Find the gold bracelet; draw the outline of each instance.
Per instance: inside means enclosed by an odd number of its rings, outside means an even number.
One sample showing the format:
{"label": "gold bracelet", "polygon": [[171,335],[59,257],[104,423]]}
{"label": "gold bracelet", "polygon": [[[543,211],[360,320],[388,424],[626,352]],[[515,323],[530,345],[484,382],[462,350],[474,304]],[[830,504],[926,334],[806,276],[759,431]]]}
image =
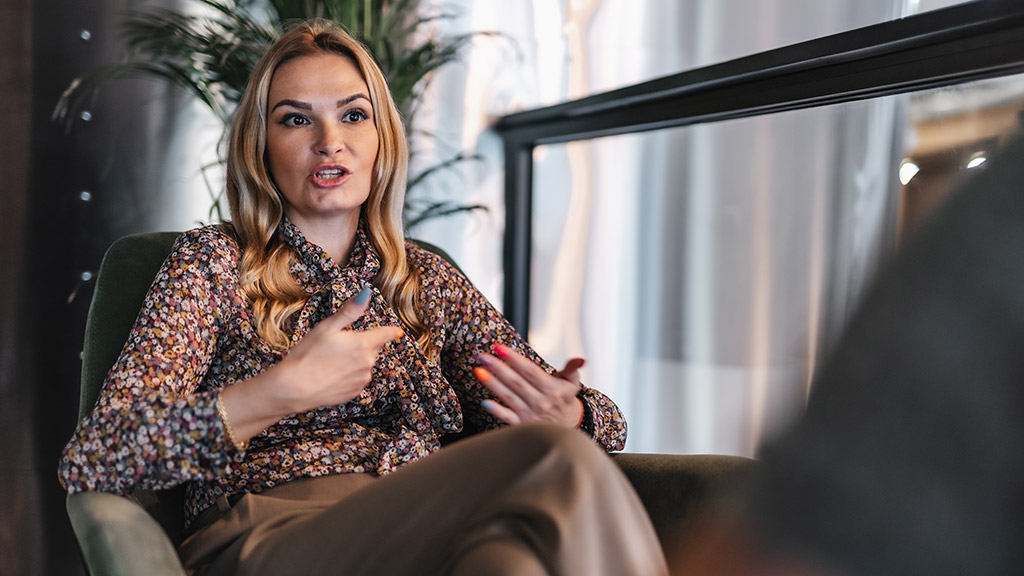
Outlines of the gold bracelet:
{"label": "gold bracelet", "polygon": [[223,426],[225,434],[228,440],[235,449],[239,451],[243,451],[246,449],[247,443],[237,441],[232,429],[225,409],[222,400],[222,391],[218,391],[216,401],[218,414]]}

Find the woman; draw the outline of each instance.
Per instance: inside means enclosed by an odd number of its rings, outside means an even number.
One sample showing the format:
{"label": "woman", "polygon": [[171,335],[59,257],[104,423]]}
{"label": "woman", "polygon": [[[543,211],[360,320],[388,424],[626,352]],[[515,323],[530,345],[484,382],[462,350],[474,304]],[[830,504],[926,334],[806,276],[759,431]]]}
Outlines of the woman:
{"label": "woman", "polygon": [[[578,383],[579,359],[554,373],[459,272],[434,255],[403,241],[401,222],[407,158],[404,130],[382,75],[365,49],[337,26],[318,19],[295,26],[270,48],[253,73],[234,120],[229,143],[228,185],[232,222],[183,233],[154,281],[128,343],[108,376],[94,412],[79,424],[59,467],[67,491],[98,490],[122,493],[186,484],[186,540],[178,550],[187,569],[200,574],[280,574],[286,570],[318,574],[660,574],[666,570],[653,530],[629,484],[596,446],[621,450],[626,435],[622,414],[607,397]],[[442,440],[464,429],[471,431],[496,430],[440,449]]]}

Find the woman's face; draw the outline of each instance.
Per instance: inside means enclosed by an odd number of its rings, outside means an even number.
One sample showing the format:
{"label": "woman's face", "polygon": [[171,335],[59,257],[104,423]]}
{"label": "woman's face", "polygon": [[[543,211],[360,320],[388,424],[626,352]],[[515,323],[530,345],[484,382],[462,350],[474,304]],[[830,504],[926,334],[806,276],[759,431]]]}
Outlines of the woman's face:
{"label": "woman's face", "polygon": [[267,144],[271,176],[286,200],[285,213],[301,229],[303,224],[324,225],[346,220],[353,225],[358,221],[359,209],[368,197],[378,148],[378,140],[368,88],[354,63],[345,57],[333,54],[320,54],[290,60],[281,65],[272,76],[268,100]]}

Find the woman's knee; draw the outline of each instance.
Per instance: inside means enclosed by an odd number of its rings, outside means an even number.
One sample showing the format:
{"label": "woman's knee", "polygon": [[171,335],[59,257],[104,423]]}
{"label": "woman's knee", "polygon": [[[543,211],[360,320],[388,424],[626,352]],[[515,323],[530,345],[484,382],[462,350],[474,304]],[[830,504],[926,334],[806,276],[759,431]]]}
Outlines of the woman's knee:
{"label": "woman's knee", "polygon": [[522,540],[511,538],[502,538],[485,541],[468,549],[454,563],[450,576],[476,576],[481,574],[494,575],[527,576],[546,576],[548,572],[539,556]]}
{"label": "woman's knee", "polygon": [[507,441],[519,450],[523,450],[542,458],[553,457],[577,467],[589,468],[593,467],[602,468],[615,465],[603,450],[596,445],[589,437],[577,430],[551,424],[521,424],[509,428]]}

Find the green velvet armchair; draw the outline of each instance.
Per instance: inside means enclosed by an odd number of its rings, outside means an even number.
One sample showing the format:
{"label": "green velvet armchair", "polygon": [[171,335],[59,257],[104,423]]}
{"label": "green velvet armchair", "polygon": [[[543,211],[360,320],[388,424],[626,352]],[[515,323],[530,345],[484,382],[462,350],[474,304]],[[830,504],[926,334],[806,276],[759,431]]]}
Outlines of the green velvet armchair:
{"label": "green velvet armchair", "polygon": [[[67,497],[67,510],[87,568],[93,576],[124,575],[183,576],[185,572],[175,550],[183,535],[183,489],[143,491],[127,496],[95,492],[72,494]],[[86,327],[81,380],[80,418],[90,412],[96,401],[104,378],[123,347],[152,279],[168,254],[178,232],[161,232],[127,236],[114,243],[108,250],[100,267]],[[749,473],[754,461],[744,458],[716,455],[666,455],[621,453],[612,455],[635,487],[651,518],[663,545],[672,545],[681,541],[694,521],[698,509],[717,486]],[[426,248],[448,257],[435,247],[421,243]]]}

